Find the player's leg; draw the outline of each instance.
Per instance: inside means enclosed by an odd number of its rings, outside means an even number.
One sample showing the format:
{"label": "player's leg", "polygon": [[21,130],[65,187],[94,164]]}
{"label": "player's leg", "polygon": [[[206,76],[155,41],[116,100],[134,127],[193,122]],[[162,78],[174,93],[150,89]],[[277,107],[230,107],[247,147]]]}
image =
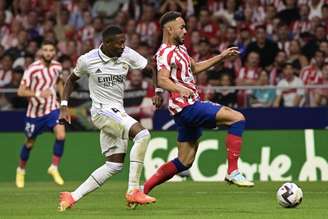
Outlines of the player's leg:
{"label": "player's leg", "polygon": [[24,188],[25,182],[25,171],[27,162],[29,158],[30,152],[32,148],[35,141],[35,140],[31,138],[27,138],[21,149],[20,154],[20,159],[19,164],[16,170],[16,186],[19,188]]}
{"label": "player's leg", "polygon": [[176,174],[180,172],[184,171],[188,169],[192,166],[193,161],[194,161],[198,146],[198,142],[199,141],[196,140],[189,142],[178,142],[178,157],[162,165],[156,172],[156,173],[147,180],[144,185],[144,192],[147,194],[155,187],[167,181],[173,177]]}
{"label": "player's leg", "polygon": [[123,169],[123,164],[127,146],[127,141],[114,137],[107,133],[101,130],[100,137],[100,141],[102,153],[106,156],[107,160],[104,164],[94,171],[91,174],[79,187],[72,192],[64,192],[60,193],[60,197],[59,210],[62,211],[72,207],[79,200],[86,195],[102,186],[109,178],[118,173]]}
{"label": "player's leg", "polygon": [[228,168],[227,173],[226,180],[239,186],[243,186],[247,187],[254,186],[254,183],[249,181],[239,172],[238,167],[238,160],[240,156],[241,147],[242,143],[242,134],[244,130],[245,126],[245,118],[243,114],[228,107],[223,107],[216,113],[216,120],[218,125],[223,124],[229,126],[228,130],[228,134],[226,138],[226,145],[228,164]]}
{"label": "player's leg", "polygon": [[128,129],[129,138],[133,140],[133,145],[130,151],[130,159],[129,172],[128,189],[126,195],[126,199],[129,207],[134,207],[134,203],[139,204],[153,203],[157,199],[144,194],[144,192],[140,190],[140,179],[144,163],[144,159],[147,148],[151,137],[149,131],[142,126],[142,125],[132,118],[128,117],[125,121],[125,126],[126,130],[126,134]]}
{"label": "player's leg", "polygon": [[50,174],[53,178],[55,183],[59,185],[63,185],[64,183],[64,181],[59,172],[58,168],[64,151],[65,135],[65,126],[60,124],[56,124],[53,129],[55,137],[55,141],[53,147],[52,163],[51,164],[48,169],[48,174]]}
{"label": "player's leg", "polygon": [[26,137],[25,143],[22,146],[20,153],[20,159],[19,164],[16,170],[16,186],[19,188],[23,188],[25,184],[25,180],[26,166],[33,146],[38,135],[41,134],[45,125],[45,121],[43,117],[39,118],[31,118],[27,117],[25,123],[25,128],[24,133]]}
{"label": "player's leg", "polygon": [[58,120],[59,116],[59,111],[58,109],[51,112],[51,113],[46,116],[47,127],[53,131],[55,136],[55,141],[53,147],[52,163],[51,164],[48,169],[48,174],[52,176],[55,183],[59,185],[63,185],[64,181],[59,172],[58,167],[60,163],[60,161],[64,151],[65,133],[65,126],[60,124],[59,124]]}

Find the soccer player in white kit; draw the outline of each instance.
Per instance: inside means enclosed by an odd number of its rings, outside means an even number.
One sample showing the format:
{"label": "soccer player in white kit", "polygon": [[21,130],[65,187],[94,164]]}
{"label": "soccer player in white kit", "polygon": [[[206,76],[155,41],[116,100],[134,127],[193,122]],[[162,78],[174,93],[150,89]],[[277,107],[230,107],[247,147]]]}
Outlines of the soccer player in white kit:
{"label": "soccer player in white kit", "polygon": [[63,211],[71,207],[84,196],[90,192],[102,186],[107,179],[121,171],[123,167],[124,157],[127,151],[127,139],[133,140],[133,145],[130,152],[130,164],[129,173],[128,190],[125,196],[129,207],[133,207],[137,204],[141,204],[154,203],[156,199],[145,194],[140,189],[139,183],[142,170],[145,153],[150,139],[150,134],[148,130],[143,128],[140,123],[125,113],[123,106],[124,88],[124,84],[129,69],[141,69],[145,68],[147,64],[147,60],[137,52],[130,48],[125,46],[125,35],[119,26],[110,26],[102,34],[103,42],[100,47],[80,56],[72,73],[68,78],[65,84],[61,105],[60,120],[70,123],[70,116],[67,108],[68,104],[68,99],[73,89],[73,86],[76,80],[83,76],[88,76],[89,80],[89,88],[92,101],[91,115],[93,124],[100,130],[100,142],[102,153],[107,159],[104,165],[95,170],[74,192],[61,192],[60,197],[59,210]]}

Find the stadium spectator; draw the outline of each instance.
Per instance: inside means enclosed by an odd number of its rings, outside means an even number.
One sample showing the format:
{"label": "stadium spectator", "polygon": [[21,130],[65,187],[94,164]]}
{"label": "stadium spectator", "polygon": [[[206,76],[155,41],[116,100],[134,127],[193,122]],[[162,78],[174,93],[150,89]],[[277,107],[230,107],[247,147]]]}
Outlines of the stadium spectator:
{"label": "stadium spectator", "polygon": [[285,4],[285,9],[282,10],[278,12],[277,16],[280,20],[281,21],[288,24],[289,25],[293,22],[299,19],[300,18],[299,11],[297,7],[297,0],[287,0],[282,2],[286,3]]}
{"label": "stadium spectator", "polygon": [[[20,97],[16,95],[18,94],[11,92],[5,94],[5,97],[8,102],[10,108],[13,109],[25,109],[27,105],[27,101],[26,98]],[[20,83],[21,80],[23,76],[24,70],[21,66],[17,66],[19,67],[14,68],[12,72],[12,79],[10,83],[3,88],[7,88],[12,89],[16,89],[19,87]]]}
{"label": "stadium spectator", "polygon": [[[237,90],[233,89],[228,88],[224,89],[220,89],[220,91],[217,91],[213,94],[209,96],[209,100],[213,102],[221,104],[232,108],[236,108],[237,106]],[[232,79],[231,74],[227,73],[224,73],[220,74],[219,82],[219,86],[222,88],[224,88],[229,86],[233,86],[233,82]]]}
{"label": "stadium spectator", "polygon": [[[322,88],[324,89],[320,89],[316,90],[318,91],[316,98],[316,105],[319,106],[328,106],[328,88]],[[322,74],[323,78],[322,79],[322,84],[328,86],[328,63],[326,62],[323,67]]]}
{"label": "stadium spectator", "polygon": [[288,56],[288,62],[292,62],[295,67],[299,69],[301,69],[309,64],[309,62],[306,56],[304,56],[301,52],[301,46],[299,40],[295,39],[291,41],[290,42],[289,49],[287,57],[284,58],[287,58]]}
{"label": "stadium spectator", "polygon": [[[272,107],[273,103],[275,99],[275,89],[269,88],[267,89],[256,89],[252,90],[252,92],[250,96],[249,103],[251,107]],[[264,70],[263,69],[259,75],[258,82],[259,87],[260,86],[265,86],[269,85],[269,80],[268,73]]]}
{"label": "stadium spectator", "polygon": [[283,76],[282,71],[283,71],[283,67],[287,59],[287,56],[285,52],[286,51],[280,50],[277,54],[275,58],[275,60],[269,73],[269,84],[271,85],[275,85],[281,80]]}
{"label": "stadium spectator", "polygon": [[310,19],[312,19],[314,17],[322,17],[322,7],[324,3],[324,0],[310,0],[308,4],[310,9],[309,18]]}
{"label": "stadium spectator", "polygon": [[299,6],[300,19],[294,21],[292,25],[292,31],[295,38],[299,38],[300,37],[299,34],[307,31],[310,30],[311,26],[311,23],[309,17],[310,9],[308,5],[306,4],[301,4],[303,5]]}
{"label": "stadium spectator", "polygon": [[[303,82],[305,85],[309,85],[322,84],[322,73],[325,55],[324,51],[318,50],[317,50],[313,59],[310,65],[303,68],[300,73],[300,77]],[[317,97],[316,97],[318,94],[316,89],[310,89],[306,90],[307,101],[309,106],[316,106],[316,102]]]}
{"label": "stadium spectator", "polygon": [[13,58],[9,54],[5,54],[1,59],[0,72],[0,88],[4,87],[10,83],[12,79],[12,72]]}
{"label": "stadium spectator", "polygon": [[[302,106],[303,102],[304,93],[304,88],[300,88],[305,85],[299,77],[295,76],[295,71],[294,66],[290,63],[286,62],[283,68],[283,72],[284,78],[278,83],[276,93],[276,97],[274,103],[274,107],[284,106],[285,107],[297,107]],[[293,87],[297,86],[297,88]]]}
{"label": "stadium spectator", "polygon": [[260,66],[263,68],[269,67],[274,61],[274,59],[279,50],[276,42],[274,42],[268,39],[267,38],[266,30],[264,26],[257,26],[256,29],[256,36],[255,34],[256,41],[250,43],[247,47],[246,55],[249,53],[254,51],[258,53],[260,57]]}

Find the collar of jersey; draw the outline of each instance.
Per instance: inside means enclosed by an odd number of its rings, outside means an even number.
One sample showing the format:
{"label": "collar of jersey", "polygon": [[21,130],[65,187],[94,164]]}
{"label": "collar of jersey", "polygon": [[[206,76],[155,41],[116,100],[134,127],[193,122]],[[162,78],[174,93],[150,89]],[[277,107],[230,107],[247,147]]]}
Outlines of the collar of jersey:
{"label": "collar of jersey", "polygon": [[98,49],[98,54],[100,58],[103,62],[107,62],[111,60],[112,58],[109,57],[102,52],[101,48],[102,44],[101,44]]}

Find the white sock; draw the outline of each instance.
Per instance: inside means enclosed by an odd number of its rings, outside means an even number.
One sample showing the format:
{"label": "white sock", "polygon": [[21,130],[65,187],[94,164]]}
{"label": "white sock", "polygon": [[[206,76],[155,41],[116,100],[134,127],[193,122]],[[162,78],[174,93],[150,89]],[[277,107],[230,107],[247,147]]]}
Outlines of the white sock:
{"label": "white sock", "polygon": [[74,200],[77,201],[87,194],[95,190],[101,186],[107,179],[121,171],[123,167],[123,163],[119,163],[109,162],[107,161],[106,163],[97,169],[73,192],[71,194]]}
{"label": "white sock", "polygon": [[133,138],[134,143],[131,149],[130,154],[130,163],[129,174],[128,191],[130,191],[133,189],[138,188],[139,190],[140,178],[143,167],[143,163],[147,147],[150,140],[150,134],[148,130],[144,129],[136,135],[134,139]]}

